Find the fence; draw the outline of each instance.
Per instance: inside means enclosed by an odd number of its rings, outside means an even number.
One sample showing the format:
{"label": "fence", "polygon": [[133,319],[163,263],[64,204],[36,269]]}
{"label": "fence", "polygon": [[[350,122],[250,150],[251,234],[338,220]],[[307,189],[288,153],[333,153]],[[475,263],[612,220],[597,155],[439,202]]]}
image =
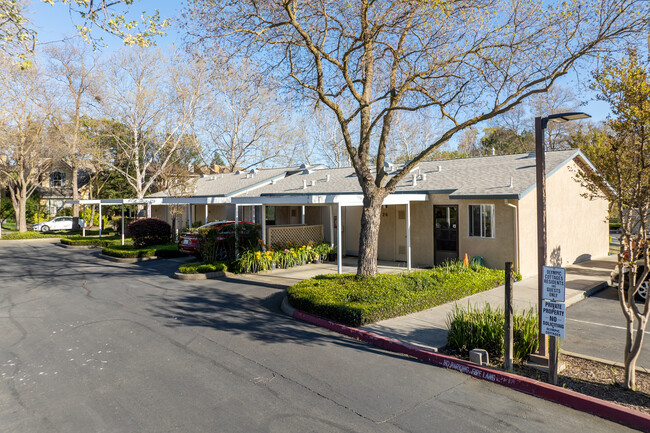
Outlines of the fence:
{"label": "fence", "polygon": [[288,242],[295,245],[304,245],[311,241],[317,243],[324,239],[323,225],[281,225],[277,226],[271,226],[267,227],[267,243],[271,245],[278,244],[285,244]]}

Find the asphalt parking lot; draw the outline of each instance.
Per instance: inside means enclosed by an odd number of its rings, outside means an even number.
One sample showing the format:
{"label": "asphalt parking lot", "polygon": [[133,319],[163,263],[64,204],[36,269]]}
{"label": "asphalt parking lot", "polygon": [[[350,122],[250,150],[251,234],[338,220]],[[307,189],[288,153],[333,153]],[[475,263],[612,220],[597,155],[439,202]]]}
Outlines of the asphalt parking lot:
{"label": "asphalt parking lot", "polygon": [[[622,363],[624,359],[623,355],[625,340],[625,320],[620,306],[616,289],[612,287],[607,288],[584,300],[568,308],[566,324],[566,337],[561,344],[561,348],[567,351],[604,359],[611,361]],[[650,370],[650,342],[647,338],[649,328],[646,335],[637,366]],[[641,309],[643,304],[637,304]]]}

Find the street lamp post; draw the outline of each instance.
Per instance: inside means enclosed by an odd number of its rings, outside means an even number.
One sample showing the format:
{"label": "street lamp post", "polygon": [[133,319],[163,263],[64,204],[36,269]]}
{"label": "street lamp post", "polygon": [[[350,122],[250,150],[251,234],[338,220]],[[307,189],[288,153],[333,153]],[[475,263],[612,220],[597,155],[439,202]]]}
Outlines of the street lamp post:
{"label": "street lamp post", "polygon": [[543,268],[546,264],[547,252],[546,207],[546,190],[544,134],[549,121],[566,122],[574,120],[589,118],[588,114],[580,112],[563,113],[553,114],[546,117],[535,117],[536,158],[536,178],[537,200],[537,230],[538,252],[538,323],[540,339],[538,353],[530,356],[531,362],[549,367],[549,374],[552,370],[557,372],[557,342],[555,337],[551,337],[551,342],[553,355],[549,361],[549,347],[546,336],[541,333],[542,308],[543,302],[542,296]]}

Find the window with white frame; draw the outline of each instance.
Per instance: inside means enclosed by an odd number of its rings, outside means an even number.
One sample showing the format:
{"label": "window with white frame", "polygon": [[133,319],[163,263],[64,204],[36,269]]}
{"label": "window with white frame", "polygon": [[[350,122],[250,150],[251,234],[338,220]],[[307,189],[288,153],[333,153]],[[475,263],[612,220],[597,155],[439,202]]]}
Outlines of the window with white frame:
{"label": "window with white frame", "polygon": [[60,171],[55,171],[51,173],[50,178],[50,186],[53,187],[61,187],[65,186],[65,173]]}
{"label": "window with white frame", "polygon": [[478,205],[469,205],[469,237],[494,238],[494,223],[495,213],[493,204],[482,204]]}

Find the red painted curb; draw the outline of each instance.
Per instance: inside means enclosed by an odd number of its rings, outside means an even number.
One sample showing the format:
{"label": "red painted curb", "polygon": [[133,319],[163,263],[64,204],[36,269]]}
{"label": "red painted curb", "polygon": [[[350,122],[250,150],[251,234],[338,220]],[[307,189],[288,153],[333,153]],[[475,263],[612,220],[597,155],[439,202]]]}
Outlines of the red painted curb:
{"label": "red painted curb", "polygon": [[297,310],[293,314],[294,318],[343,334],[393,352],[401,353],[441,367],[453,369],[480,379],[506,386],[519,391],[582,411],[626,426],[644,431],[650,432],[650,416],[643,413],[566,389],[532,379],[485,367],[449,356],[429,351],[423,348],[356,328],[351,327]]}

